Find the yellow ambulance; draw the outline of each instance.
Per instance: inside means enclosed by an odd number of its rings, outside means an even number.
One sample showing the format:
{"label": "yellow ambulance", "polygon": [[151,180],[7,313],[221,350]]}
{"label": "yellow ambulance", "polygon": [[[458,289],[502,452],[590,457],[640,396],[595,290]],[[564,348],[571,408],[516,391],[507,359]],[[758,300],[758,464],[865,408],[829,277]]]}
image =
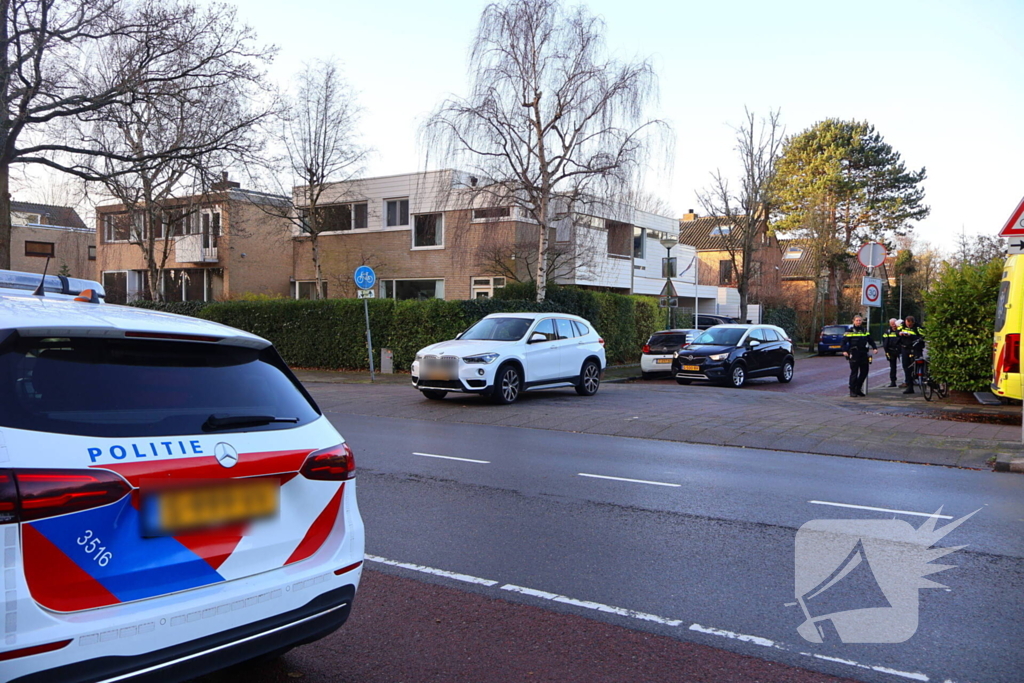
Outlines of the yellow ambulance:
{"label": "yellow ambulance", "polygon": [[997,304],[993,350],[993,377],[991,388],[995,395],[1006,398],[1021,400],[1024,395],[1020,362],[1022,319],[1024,312],[1024,255],[1008,255],[1005,264]]}

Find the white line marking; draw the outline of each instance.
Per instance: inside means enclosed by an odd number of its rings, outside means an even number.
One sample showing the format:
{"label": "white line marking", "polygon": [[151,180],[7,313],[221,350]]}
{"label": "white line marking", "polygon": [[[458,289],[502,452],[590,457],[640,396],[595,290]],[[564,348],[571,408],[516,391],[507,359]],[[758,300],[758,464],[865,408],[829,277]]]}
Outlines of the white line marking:
{"label": "white line marking", "polygon": [[433,575],[440,576],[464,582],[487,586],[495,586],[499,582],[490,580],[467,575],[410,563],[401,562],[371,555],[365,555],[365,559],[374,562],[402,568]]}
{"label": "white line marking", "polygon": [[442,455],[417,452],[413,452],[413,454],[418,456],[453,460],[457,461],[482,464],[490,464],[490,461],[473,459]]}
{"label": "white line marking", "polygon": [[680,484],[659,482],[644,480],[625,478],[593,474],[582,473],[578,473],[578,476],[585,477],[634,483],[663,486],[668,487],[680,487]]}
{"label": "white line marking", "polygon": [[[520,594],[611,614],[672,626],[680,626],[683,621],[590,601],[576,599],[552,593],[505,583],[500,589]],[[491,587],[496,586],[499,582],[426,566],[392,560],[377,556],[365,555],[367,561],[383,564],[469,583]],[[690,631],[727,638],[760,646],[793,652],[790,647],[766,638],[733,632],[694,623],[689,627]],[[931,679],[923,673],[902,671],[881,666],[862,664],[855,661],[813,653],[796,651],[800,655],[819,659],[830,662],[879,672],[926,683]],[[946,683],[953,683],[947,679]]]}
{"label": "white line marking", "polygon": [[843,508],[858,509],[870,511],[900,514],[924,517],[936,517],[940,519],[953,519],[953,516],[929,513],[924,513],[884,508],[847,504],[815,500],[811,500],[807,502],[811,504],[834,506]]}
{"label": "white line marking", "polygon": [[600,603],[575,599],[564,596],[510,584],[505,584],[500,589],[543,599],[593,610],[657,623],[670,626],[679,626],[683,621],[664,618],[659,616],[618,607],[611,606]]}
{"label": "white line marking", "polygon": [[720,629],[704,626],[694,623],[689,628],[689,630],[719,636],[751,643],[757,645],[767,647],[775,647],[781,649],[786,649],[780,647],[773,641],[765,638],[737,633]]}

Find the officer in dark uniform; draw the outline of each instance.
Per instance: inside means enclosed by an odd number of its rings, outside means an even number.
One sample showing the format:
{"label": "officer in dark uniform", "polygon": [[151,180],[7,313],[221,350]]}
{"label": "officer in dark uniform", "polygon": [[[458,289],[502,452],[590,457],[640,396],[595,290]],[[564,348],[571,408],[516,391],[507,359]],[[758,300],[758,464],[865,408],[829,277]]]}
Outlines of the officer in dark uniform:
{"label": "officer in dark uniform", "polygon": [[899,339],[898,334],[900,321],[892,317],[889,321],[889,326],[882,334],[882,344],[885,355],[890,367],[889,378],[890,376],[890,383],[889,387],[897,387],[897,368],[900,357]]}
{"label": "officer in dark uniform", "polygon": [[902,327],[898,330],[899,345],[907,386],[903,394],[914,394],[914,360],[922,355],[925,343],[923,330],[916,323],[916,319],[912,316],[907,316]]}
{"label": "officer in dark uniform", "polygon": [[846,332],[843,339],[842,352],[850,364],[850,370],[849,389],[851,397],[861,397],[865,396],[862,390],[864,382],[868,375],[870,359],[868,347],[872,349],[872,354],[877,354],[877,346],[866,327],[862,316],[856,315],[853,321],[853,328]]}

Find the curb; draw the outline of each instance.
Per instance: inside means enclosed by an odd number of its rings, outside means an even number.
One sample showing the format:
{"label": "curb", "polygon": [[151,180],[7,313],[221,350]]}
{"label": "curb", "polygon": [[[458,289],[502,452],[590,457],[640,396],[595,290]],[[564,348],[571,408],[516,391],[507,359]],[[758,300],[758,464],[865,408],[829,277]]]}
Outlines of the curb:
{"label": "curb", "polygon": [[1024,456],[1019,453],[1014,453],[1000,452],[997,455],[994,465],[994,471],[999,472],[1012,472],[1024,474]]}

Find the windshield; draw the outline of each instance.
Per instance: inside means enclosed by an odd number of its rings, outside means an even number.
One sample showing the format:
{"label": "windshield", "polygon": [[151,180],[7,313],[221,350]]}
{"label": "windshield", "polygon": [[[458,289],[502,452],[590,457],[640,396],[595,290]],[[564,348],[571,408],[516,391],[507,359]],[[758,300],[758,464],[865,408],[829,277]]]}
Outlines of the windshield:
{"label": "windshield", "polygon": [[0,426],[71,435],[111,437],[139,437],[202,434],[212,415],[222,420],[231,416],[261,416],[289,419],[258,424],[250,420],[217,431],[258,431],[286,429],[314,421],[320,414],[272,348],[259,350],[199,343],[71,338],[14,338],[4,345],[0,354]]}
{"label": "windshield", "polygon": [[527,318],[486,318],[481,320],[468,329],[460,338],[460,340],[516,341],[522,339],[533,321]]}
{"label": "windshield", "polygon": [[743,335],[747,330],[743,328],[711,328],[700,335],[694,342],[695,345],[709,345],[736,346]]}

